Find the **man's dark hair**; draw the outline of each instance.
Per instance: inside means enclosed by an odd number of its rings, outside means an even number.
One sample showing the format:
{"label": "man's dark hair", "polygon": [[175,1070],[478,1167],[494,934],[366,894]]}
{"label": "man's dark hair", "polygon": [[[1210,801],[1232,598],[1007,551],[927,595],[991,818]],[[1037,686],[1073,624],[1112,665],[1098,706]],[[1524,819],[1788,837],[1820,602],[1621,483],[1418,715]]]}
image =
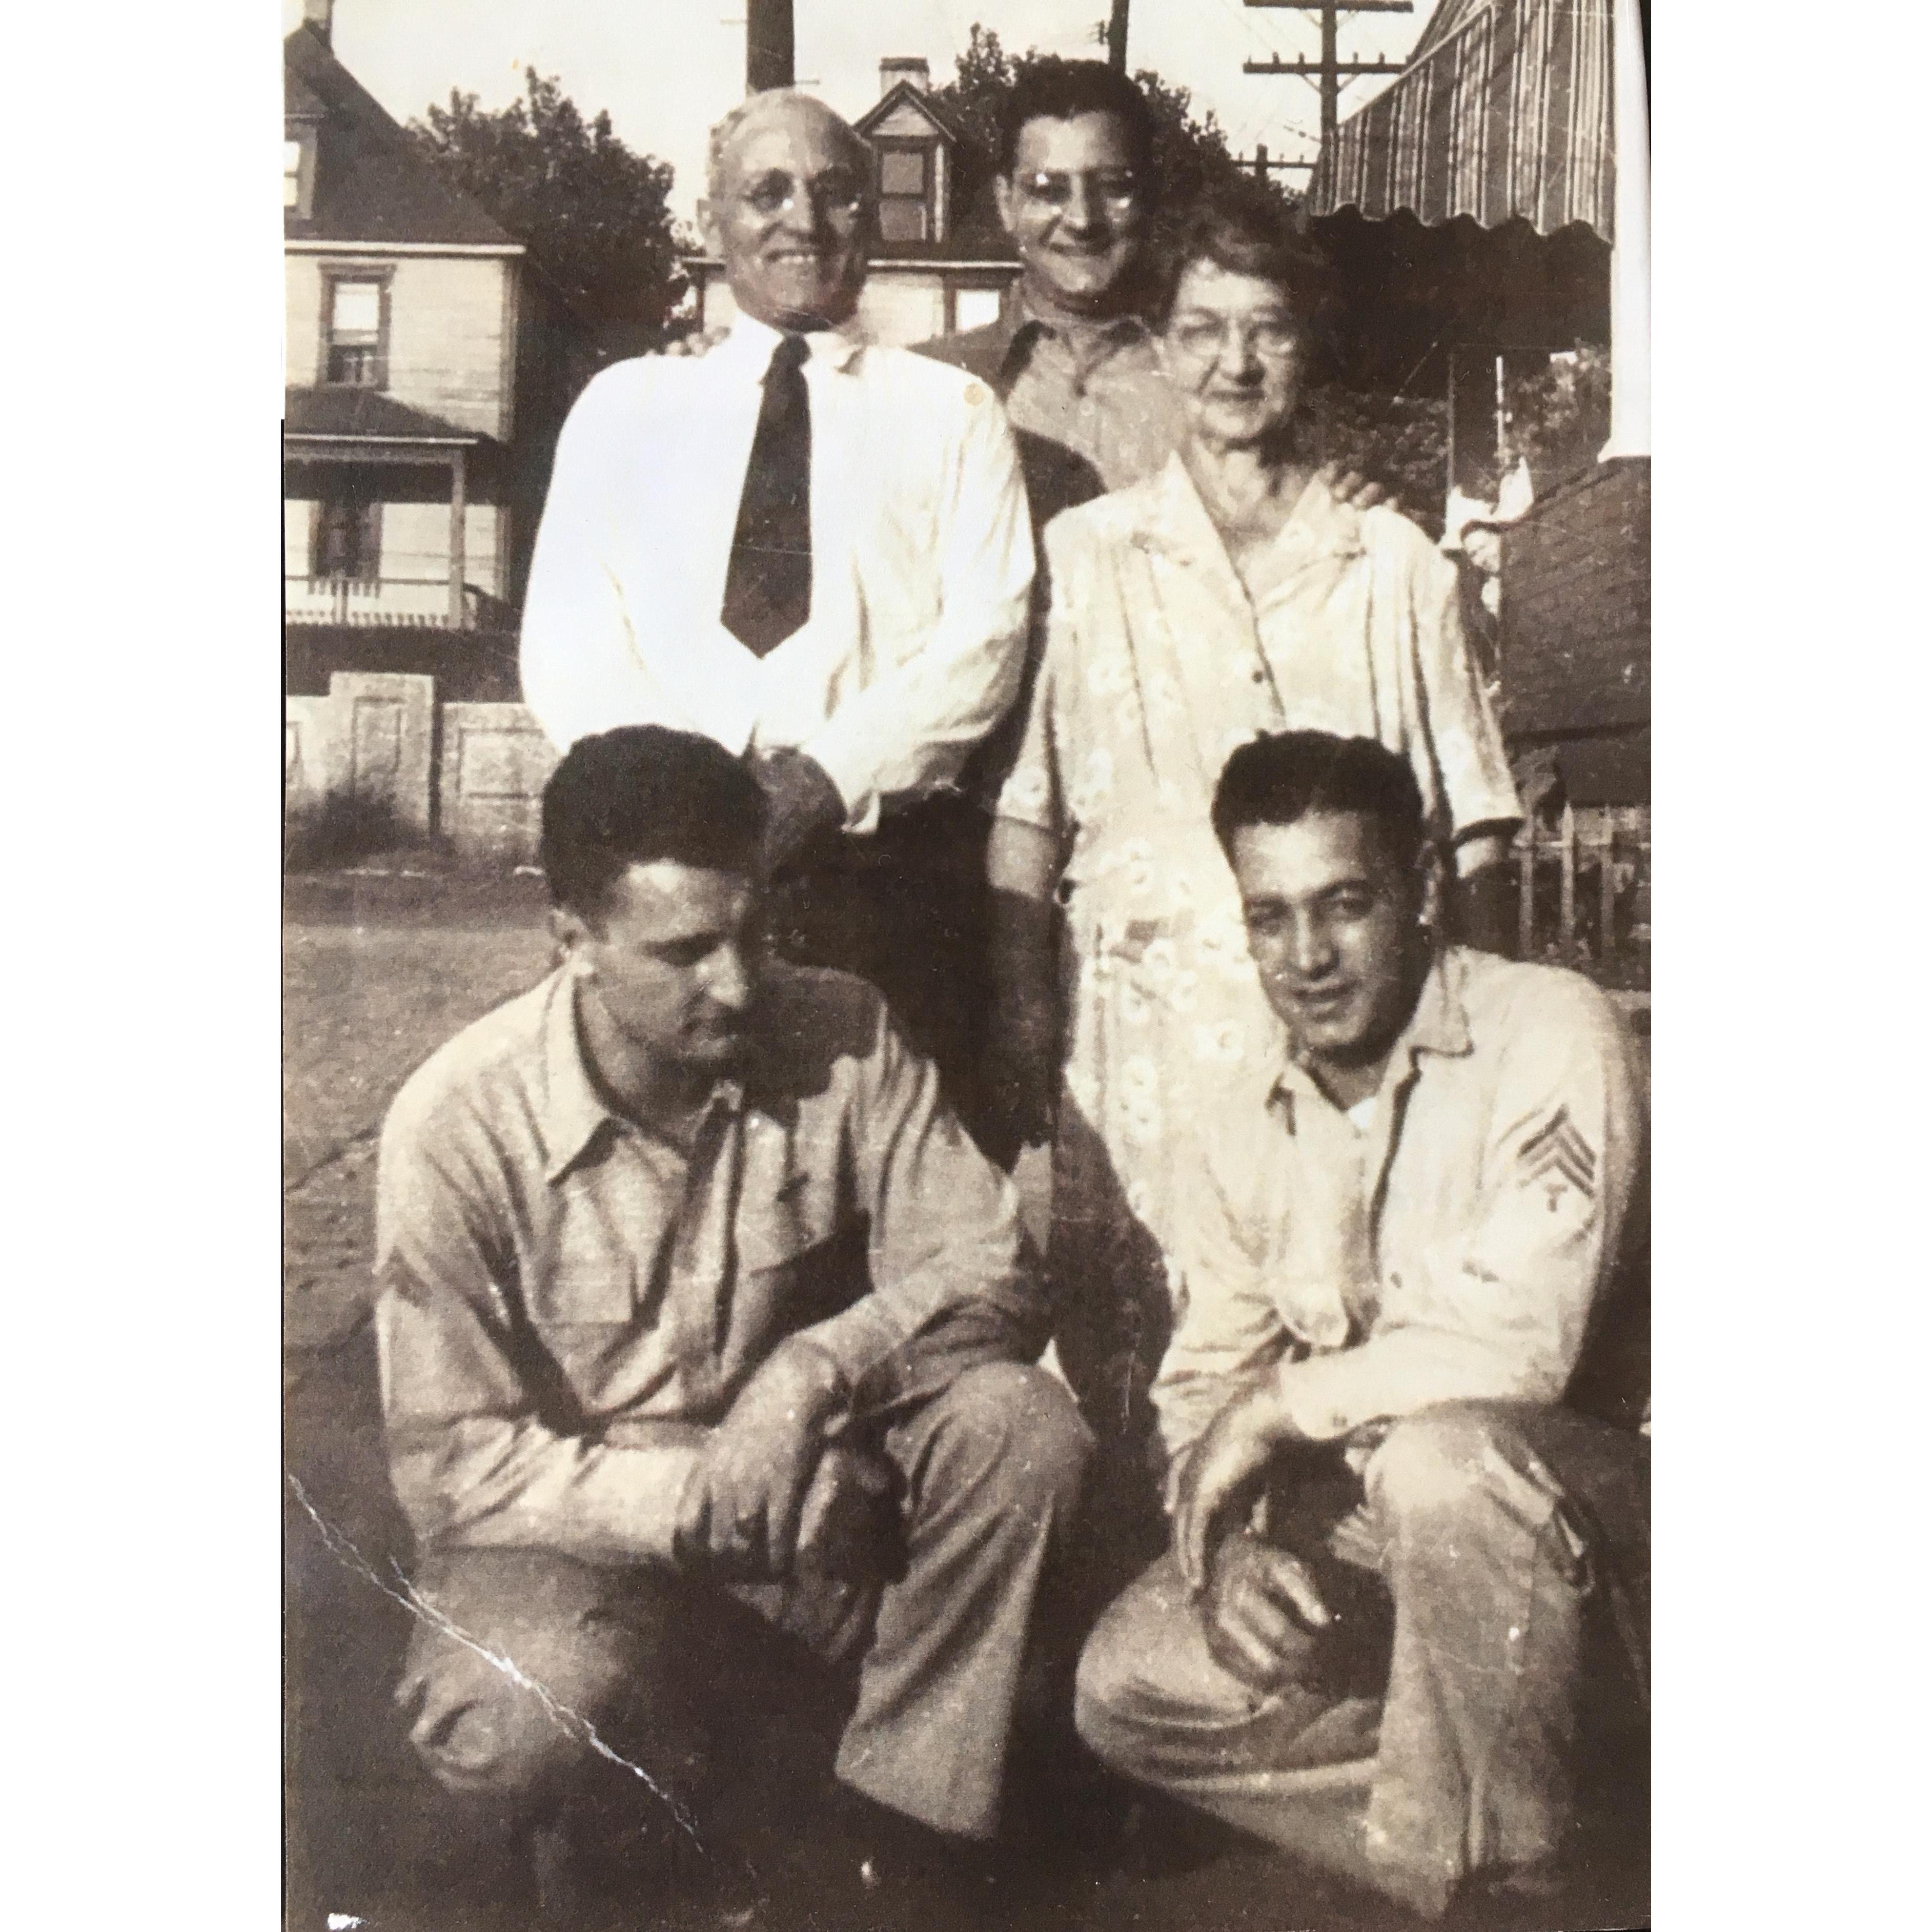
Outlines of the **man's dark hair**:
{"label": "man's dark hair", "polygon": [[1303,730],[1263,736],[1238,747],[1226,764],[1216,786],[1211,812],[1213,830],[1231,860],[1234,833],[1246,826],[1288,826],[1312,813],[1360,813],[1380,822],[1388,856],[1403,868],[1413,864],[1424,847],[1426,824],[1419,788],[1408,761],[1374,740]]}
{"label": "man's dark hair", "polygon": [[610,886],[631,865],[668,858],[694,867],[750,873],[754,867],[766,812],[764,791],[744,764],[710,738],[653,725],[625,726],[577,741],[554,771],[543,792],[539,860],[553,904],[589,918],[601,913]]}
{"label": "man's dark hair", "polygon": [[1156,124],[1146,97],[1135,82],[1102,62],[1047,58],[1028,66],[1018,79],[1002,110],[999,123],[998,172],[1010,178],[1013,172],[1021,131],[1028,122],[1040,118],[1065,120],[1091,113],[1112,114],[1124,123],[1133,171],[1141,181],[1144,196],[1150,196],[1155,188],[1154,159]]}

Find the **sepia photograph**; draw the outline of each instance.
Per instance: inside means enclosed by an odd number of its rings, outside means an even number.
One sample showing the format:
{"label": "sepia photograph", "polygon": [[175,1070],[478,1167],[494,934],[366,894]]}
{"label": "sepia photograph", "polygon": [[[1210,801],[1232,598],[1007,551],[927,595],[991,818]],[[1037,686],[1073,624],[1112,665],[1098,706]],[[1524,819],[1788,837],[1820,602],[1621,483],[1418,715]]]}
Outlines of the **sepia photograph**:
{"label": "sepia photograph", "polygon": [[1610,1932],[1651,1924],[1651,10],[1634,0],[283,0],[281,1876],[287,1932]]}

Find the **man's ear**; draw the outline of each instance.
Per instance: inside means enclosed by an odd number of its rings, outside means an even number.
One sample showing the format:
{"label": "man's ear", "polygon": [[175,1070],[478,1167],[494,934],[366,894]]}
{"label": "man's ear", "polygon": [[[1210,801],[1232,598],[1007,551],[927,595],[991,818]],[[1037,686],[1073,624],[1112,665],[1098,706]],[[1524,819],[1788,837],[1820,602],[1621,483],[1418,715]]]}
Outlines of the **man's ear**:
{"label": "man's ear", "polygon": [[1440,844],[1433,839],[1426,839],[1416,859],[1418,898],[1418,924],[1425,928],[1440,931],[1444,924],[1448,902],[1445,855]]}
{"label": "man's ear", "polygon": [[572,963],[580,974],[592,970],[586,950],[592,934],[588,922],[575,910],[554,905],[548,914],[548,926],[560,959]]}
{"label": "man's ear", "polygon": [[712,202],[708,197],[700,197],[696,205],[697,218],[701,238],[707,254],[722,259],[722,234]]}
{"label": "man's ear", "polygon": [[995,177],[994,188],[996,208],[1002,227],[1010,237],[1017,239],[1017,213],[1018,194],[1012,181],[1008,176],[1000,175]]}

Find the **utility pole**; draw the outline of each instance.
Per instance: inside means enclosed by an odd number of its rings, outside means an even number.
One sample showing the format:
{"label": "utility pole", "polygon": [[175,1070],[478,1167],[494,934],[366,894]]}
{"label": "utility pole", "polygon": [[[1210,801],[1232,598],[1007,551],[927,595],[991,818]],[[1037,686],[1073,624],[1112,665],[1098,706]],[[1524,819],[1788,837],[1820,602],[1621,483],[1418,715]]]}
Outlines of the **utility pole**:
{"label": "utility pole", "polygon": [[1320,15],[1322,34],[1320,61],[1311,63],[1304,58],[1290,62],[1275,58],[1266,62],[1245,61],[1243,72],[1252,74],[1288,74],[1318,81],[1321,99],[1321,139],[1324,154],[1332,148],[1339,122],[1339,95],[1341,79],[1364,75],[1400,74],[1403,64],[1375,61],[1344,62],[1339,58],[1338,33],[1342,14],[1412,13],[1414,0],[1322,0],[1318,5],[1307,5],[1304,0],[1243,0],[1246,7],[1294,10]]}
{"label": "utility pole", "polygon": [[1251,169],[1256,180],[1266,183],[1270,172],[1278,171],[1310,171],[1316,164],[1311,161],[1271,158],[1266,144],[1258,144],[1253,157],[1237,155],[1236,160]]}
{"label": "utility pole", "polygon": [[748,0],[746,11],[746,94],[793,86],[795,76],[794,34],[792,0]]}
{"label": "utility pole", "polygon": [[1108,66],[1118,73],[1126,74],[1129,20],[1130,0],[1111,0],[1110,12],[1106,30]]}

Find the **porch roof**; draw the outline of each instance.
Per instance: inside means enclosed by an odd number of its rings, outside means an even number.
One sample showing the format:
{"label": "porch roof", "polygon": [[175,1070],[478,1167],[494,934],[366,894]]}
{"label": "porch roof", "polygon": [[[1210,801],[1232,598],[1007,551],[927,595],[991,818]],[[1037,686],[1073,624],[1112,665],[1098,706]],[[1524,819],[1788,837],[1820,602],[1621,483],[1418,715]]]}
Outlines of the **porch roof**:
{"label": "porch roof", "polygon": [[290,441],[367,442],[390,445],[412,444],[440,448],[473,447],[492,440],[480,432],[466,430],[377,391],[346,385],[288,388],[285,397],[285,436]]}

